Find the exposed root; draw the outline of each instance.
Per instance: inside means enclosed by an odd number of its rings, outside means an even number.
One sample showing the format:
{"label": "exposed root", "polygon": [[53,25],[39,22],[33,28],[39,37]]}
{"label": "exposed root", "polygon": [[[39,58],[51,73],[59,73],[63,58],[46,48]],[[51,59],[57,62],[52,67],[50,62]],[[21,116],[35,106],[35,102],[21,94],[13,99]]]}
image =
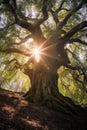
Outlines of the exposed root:
{"label": "exposed root", "polygon": [[51,95],[50,95],[46,97],[42,103],[42,104],[47,106],[49,108],[57,111],[61,111],[61,112],[73,115],[78,115],[78,110],[80,109],[84,109],[80,107],[82,106],[75,105],[72,101],[72,100],[66,98],[68,97],[62,97],[61,101],[60,98],[58,99]]}

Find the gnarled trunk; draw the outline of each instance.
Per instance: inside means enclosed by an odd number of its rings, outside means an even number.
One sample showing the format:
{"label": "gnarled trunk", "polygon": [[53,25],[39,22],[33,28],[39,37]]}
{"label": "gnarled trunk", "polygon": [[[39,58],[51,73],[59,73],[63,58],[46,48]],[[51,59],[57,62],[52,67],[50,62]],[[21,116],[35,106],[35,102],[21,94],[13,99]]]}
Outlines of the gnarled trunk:
{"label": "gnarled trunk", "polygon": [[26,93],[25,96],[28,100],[33,102],[36,103],[41,103],[45,105],[50,108],[71,114],[72,112],[75,113],[76,113],[76,108],[73,102],[68,98],[63,96],[58,90],[58,85],[57,87],[58,81],[57,69],[54,68],[52,71],[52,68],[48,68],[48,69],[43,66],[42,66],[39,64],[37,64],[33,72],[31,79],[31,86],[32,86],[29,92]]}
{"label": "gnarled trunk", "polygon": [[[49,69],[51,68],[47,68],[40,64],[36,64],[34,69],[31,78],[30,76],[31,80],[31,86],[32,86],[30,91],[25,95],[28,97],[30,97],[28,96],[32,97],[32,101],[35,102],[40,102],[44,100],[44,99],[50,95],[55,95],[55,97],[58,93],[57,80],[58,79],[57,74],[57,69],[56,71],[54,70]],[[33,96],[30,96],[31,95]]]}

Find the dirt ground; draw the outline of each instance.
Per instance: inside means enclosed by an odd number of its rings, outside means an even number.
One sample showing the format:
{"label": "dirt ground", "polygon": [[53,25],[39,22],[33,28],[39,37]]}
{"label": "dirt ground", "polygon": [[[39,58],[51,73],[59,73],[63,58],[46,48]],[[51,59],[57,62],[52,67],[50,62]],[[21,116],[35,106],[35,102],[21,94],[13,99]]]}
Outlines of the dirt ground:
{"label": "dirt ground", "polygon": [[82,109],[78,109],[78,113],[76,116],[75,114],[69,115],[60,111],[54,111],[47,108],[43,106],[30,103],[26,101],[23,97],[19,96],[16,94],[9,92],[0,91],[0,130],[87,130],[87,111]]}

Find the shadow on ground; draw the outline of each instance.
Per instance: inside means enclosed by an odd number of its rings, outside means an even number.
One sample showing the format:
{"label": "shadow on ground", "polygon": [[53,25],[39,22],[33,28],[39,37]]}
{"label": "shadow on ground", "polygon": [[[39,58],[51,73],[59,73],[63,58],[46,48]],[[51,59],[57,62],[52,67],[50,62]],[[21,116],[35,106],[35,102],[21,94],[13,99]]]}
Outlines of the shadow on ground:
{"label": "shadow on ground", "polygon": [[87,111],[82,109],[77,112],[80,114],[76,115],[68,115],[65,113],[60,112],[62,111],[54,111],[50,110],[43,106],[38,105],[27,102],[25,99],[18,95],[13,93],[9,92],[0,91],[0,130],[87,130]]}

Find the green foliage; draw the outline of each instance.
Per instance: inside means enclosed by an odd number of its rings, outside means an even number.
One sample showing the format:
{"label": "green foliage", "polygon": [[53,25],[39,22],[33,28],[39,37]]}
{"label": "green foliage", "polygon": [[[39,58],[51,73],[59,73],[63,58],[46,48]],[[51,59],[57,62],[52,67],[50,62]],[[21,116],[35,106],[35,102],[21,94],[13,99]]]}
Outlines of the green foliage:
{"label": "green foliage", "polygon": [[[21,71],[18,67],[17,69],[16,61],[12,59],[14,59],[18,60],[18,62],[22,65],[26,63],[29,59],[29,57],[21,55],[22,54],[12,53],[10,54],[0,53],[0,87],[3,87],[5,89],[13,89],[15,91],[25,92],[29,90],[31,85],[29,77],[27,76],[23,73],[24,69],[24,67],[22,67]],[[8,49],[10,47],[15,47],[16,49],[16,46],[22,50],[24,50],[25,49],[23,44],[22,44],[21,40],[29,34],[29,32],[27,30],[23,29],[16,25],[14,26],[12,26],[3,30],[4,31],[0,31],[0,49],[3,50]],[[17,45],[18,44],[20,45]]]}
{"label": "green foliage", "polygon": [[87,49],[85,45],[82,45],[78,43],[74,43],[72,44],[67,47],[72,53],[68,52],[68,55],[72,66],[76,66],[80,68],[85,69],[87,68],[86,58],[87,52],[86,54]]}
{"label": "green foliage", "polygon": [[69,97],[77,103],[78,103],[84,106],[87,105],[87,83],[84,82],[84,75],[81,75],[79,71],[75,71],[62,67],[58,70],[59,77],[58,82],[58,87],[60,92],[65,96]]}
{"label": "green foliage", "polygon": [[[1,18],[0,29],[3,29],[3,31],[0,31],[0,48],[2,51],[9,48],[16,48],[24,51],[25,52],[29,50],[30,48],[30,42],[24,39],[33,32],[33,34],[30,38],[35,37],[34,34],[38,33],[36,29],[37,21],[41,20],[42,21],[44,16],[43,15],[42,9],[43,5],[47,6],[48,15],[48,19],[44,21],[43,21],[41,25],[40,25],[42,33],[48,41],[51,36],[55,36],[50,40],[58,41],[61,36],[64,36],[64,33],[69,31],[76,25],[82,21],[83,16],[82,12],[85,7],[84,7],[79,11],[75,14],[72,10],[78,5],[79,1],[80,0],[69,0],[65,1],[60,11],[59,12],[55,12],[58,8],[59,8],[62,1],[63,0],[19,0],[21,1],[17,1],[17,7],[16,12],[14,12],[10,9],[8,5],[0,7],[0,14]],[[20,54],[14,53],[8,54],[0,53],[0,75],[1,75],[0,79],[0,84],[2,87],[5,86],[9,89],[13,89],[16,91],[24,91],[22,92],[28,91],[31,85],[30,84],[30,78],[23,73],[26,69],[33,69],[33,63],[28,62],[30,57],[28,56],[24,56]],[[82,105],[87,105],[87,98],[86,94],[87,84],[84,80],[84,76],[78,71],[74,71],[63,67],[61,67],[58,71],[59,76],[58,85],[60,92],[64,95],[70,97],[81,104]],[[67,51],[69,59],[70,59],[71,65],[80,68],[86,75],[87,67],[87,62],[86,58],[87,56],[86,49],[82,51],[83,48],[86,48],[78,43],[74,43],[74,44],[64,47],[68,49],[73,52],[71,53]],[[23,24],[24,26],[27,20],[27,24],[31,23],[33,27],[33,28],[36,32],[31,31],[27,30],[27,28],[25,29],[20,26],[16,25],[8,27],[11,23],[14,23],[15,19],[13,14],[17,13],[17,17]],[[59,22],[63,21],[66,16],[67,16],[70,12],[72,16],[68,19],[65,25],[62,29],[58,29],[58,27],[59,23],[56,23],[50,11],[50,8],[55,14],[56,18]],[[82,32],[78,32],[72,37],[74,38],[78,37],[83,38],[82,34],[84,34]],[[47,106],[51,107],[51,102],[49,102]],[[50,66],[47,66],[48,70],[50,69]],[[54,59],[58,58],[56,55]],[[52,62],[54,61],[52,56]],[[85,0],[84,1],[84,3],[87,3]],[[12,2],[9,4],[13,4]],[[5,28],[6,26],[7,24],[7,28]],[[59,57],[60,59],[60,55],[59,53]],[[19,64],[15,63],[18,62]],[[87,38],[86,34],[85,35]],[[54,44],[56,43],[51,43]],[[51,56],[50,59],[51,61]],[[53,65],[56,63],[52,64]],[[55,101],[54,104],[55,106]],[[43,4],[44,1],[44,5]]]}
{"label": "green foliage", "polygon": [[51,14],[49,12],[49,16],[48,20],[47,20],[41,25],[42,31],[44,35],[46,38],[49,37],[54,33],[56,29],[56,25],[53,19]]}
{"label": "green foliage", "polygon": [[19,92],[24,92],[24,93],[28,91],[30,89],[31,85],[29,77],[27,76],[22,72],[23,68],[22,69],[22,70],[16,68],[16,66],[15,61],[10,62],[11,60],[15,58],[16,59],[18,60],[19,58],[19,62],[22,64],[23,64],[27,61],[25,61],[25,57],[20,56],[22,55],[14,54],[10,54],[6,55],[2,53],[0,53],[0,87],[2,87],[2,88],[11,90]]}
{"label": "green foliage", "polygon": [[67,14],[67,11],[66,10],[62,10],[58,13],[58,17],[61,22]]}
{"label": "green foliage", "polygon": [[15,75],[14,78],[13,77],[9,83],[10,87],[11,90],[12,88],[12,90],[17,92],[21,92],[25,93],[30,89],[31,85],[29,77],[22,73],[20,69],[19,69]]}

